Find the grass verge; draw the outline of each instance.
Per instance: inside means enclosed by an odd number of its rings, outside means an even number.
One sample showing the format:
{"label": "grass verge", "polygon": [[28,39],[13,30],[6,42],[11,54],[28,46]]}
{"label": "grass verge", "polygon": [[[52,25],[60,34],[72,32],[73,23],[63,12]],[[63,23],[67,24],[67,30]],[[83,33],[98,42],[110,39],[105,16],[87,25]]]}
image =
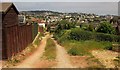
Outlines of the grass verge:
{"label": "grass verge", "polygon": [[68,53],[69,54],[73,56],[88,56],[87,60],[86,58],[87,64],[90,66],[87,68],[104,68],[105,66],[100,62],[99,61],[99,60],[94,57],[91,53],[92,50],[100,50],[107,49],[105,48],[112,45],[112,43],[110,42],[98,42],[93,40],[79,41],[71,40],[67,40],[65,41],[61,43],[59,43],[63,46],[64,46]]}
{"label": "grass verge", "polygon": [[45,49],[45,53],[44,51],[42,59],[43,58],[50,60],[54,60],[56,57],[56,46],[54,42],[51,38],[48,38],[47,41]]}
{"label": "grass verge", "polygon": [[91,55],[91,53],[90,53],[92,50],[105,49],[108,47],[109,47],[113,44],[110,42],[99,42],[91,40],[82,41],[68,40],[67,42],[67,40],[61,43],[61,45],[65,47],[70,55],[81,55],[79,56],[87,55]]}

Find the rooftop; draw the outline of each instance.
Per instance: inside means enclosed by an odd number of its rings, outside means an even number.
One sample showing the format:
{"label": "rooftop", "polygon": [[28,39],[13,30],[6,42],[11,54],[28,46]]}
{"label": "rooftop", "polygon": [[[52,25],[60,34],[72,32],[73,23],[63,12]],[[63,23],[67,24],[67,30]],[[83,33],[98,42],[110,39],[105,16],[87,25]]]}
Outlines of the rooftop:
{"label": "rooftop", "polygon": [[8,8],[13,4],[11,3],[0,3],[1,8],[0,6],[0,12],[6,12]]}
{"label": "rooftop", "polygon": [[0,4],[0,12],[2,12],[6,13],[12,5],[13,6],[14,6],[17,12],[18,12],[16,8],[13,3],[9,2],[3,2],[1,3]]}

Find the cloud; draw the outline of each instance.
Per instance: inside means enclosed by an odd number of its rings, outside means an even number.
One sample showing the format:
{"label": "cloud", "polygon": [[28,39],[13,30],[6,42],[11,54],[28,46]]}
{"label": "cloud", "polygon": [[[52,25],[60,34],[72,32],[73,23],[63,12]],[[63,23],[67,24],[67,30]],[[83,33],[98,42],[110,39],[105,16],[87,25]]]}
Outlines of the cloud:
{"label": "cloud", "polygon": [[25,10],[50,10],[64,12],[84,12],[89,13],[104,14],[118,14],[118,5],[117,4],[119,3],[115,2],[16,2],[14,3],[16,6],[20,11]]}

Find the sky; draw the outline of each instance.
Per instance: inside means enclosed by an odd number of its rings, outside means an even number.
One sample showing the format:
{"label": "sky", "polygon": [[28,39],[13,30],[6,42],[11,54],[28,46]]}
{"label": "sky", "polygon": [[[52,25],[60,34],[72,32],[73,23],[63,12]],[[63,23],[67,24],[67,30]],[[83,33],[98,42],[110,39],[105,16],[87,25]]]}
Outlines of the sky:
{"label": "sky", "polygon": [[5,2],[7,1],[18,2],[119,2],[120,0],[0,0]]}
{"label": "sky", "polygon": [[120,0],[1,0],[4,2],[14,2],[15,5],[19,11],[23,11],[36,10],[48,10],[62,12],[71,12],[86,13],[94,13],[100,15],[108,15],[106,14],[114,15],[118,15],[118,1]]}

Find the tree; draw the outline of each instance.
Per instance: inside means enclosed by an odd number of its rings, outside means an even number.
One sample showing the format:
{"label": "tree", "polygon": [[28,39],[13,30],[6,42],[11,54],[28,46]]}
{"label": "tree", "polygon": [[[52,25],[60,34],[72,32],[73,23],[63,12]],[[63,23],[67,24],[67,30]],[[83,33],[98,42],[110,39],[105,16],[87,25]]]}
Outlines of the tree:
{"label": "tree", "polygon": [[90,24],[87,30],[90,31],[94,32],[93,31],[95,30],[93,25],[91,24]]}
{"label": "tree", "polygon": [[66,20],[61,20],[63,21],[59,21],[57,24],[57,26],[55,32],[58,32],[62,30],[66,30],[71,28],[75,28],[75,23],[73,22],[69,22]]}
{"label": "tree", "polygon": [[87,30],[89,26],[87,23],[84,23],[80,25],[80,28],[84,30]]}
{"label": "tree", "polygon": [[115,30],[110,23],[106,22],[102,22],[104,23],[101,23],[97,30],[97,32],[107,33],[111,34],[115,34]]}

